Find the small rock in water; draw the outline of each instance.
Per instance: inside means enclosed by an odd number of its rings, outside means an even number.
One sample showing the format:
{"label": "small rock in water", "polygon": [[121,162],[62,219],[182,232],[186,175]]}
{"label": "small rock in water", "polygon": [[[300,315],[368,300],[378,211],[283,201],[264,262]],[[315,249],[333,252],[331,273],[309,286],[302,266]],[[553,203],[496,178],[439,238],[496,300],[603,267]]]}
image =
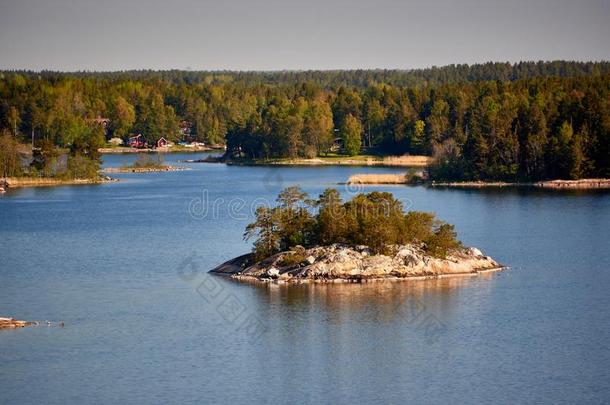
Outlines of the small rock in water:
{"label": "small rock in water", "polygon": [[0,329],[11,329],[20,328],[34,324],[31,322],[24,321],[13,319],[15,318],[10,318],[0,317]]}

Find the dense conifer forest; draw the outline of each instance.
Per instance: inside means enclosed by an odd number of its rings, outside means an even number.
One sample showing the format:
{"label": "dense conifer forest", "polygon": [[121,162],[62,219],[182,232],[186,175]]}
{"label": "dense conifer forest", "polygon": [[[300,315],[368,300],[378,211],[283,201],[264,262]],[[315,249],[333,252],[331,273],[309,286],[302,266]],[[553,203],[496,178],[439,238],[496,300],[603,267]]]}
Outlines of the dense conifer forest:
{"label": "dense conifer forest", "polygon": [[105,72],[50,72],[0,71],[0,121],[3,149],[15,149],[13,142],[30,143],[33,137],[36,148],[44,151],[38,158],[39,171],[45,171],[43,154],[52,155],[54,147],[69,148],[82,170],[91,171],[83,159],[99,159],[94,150],[104,143],[103,132],[96,128],[95,118],[110,118],[107,137],[125,138],[134,133],[142,133],[151,144],[161,137],[178,142],[185,136],[180,130],[187,122],[193,139],[210,144],[227,144],[227,155],[234,158],[259,159],[286,157],[314,157],[328,153],[340,137],[344,153],[352,155],[363,153],[433,155],[437,162],[429,171],[435,179],[456,179],[526,181],[561,178],[610,177],[610,62],[555,62],[490,63],[477,65],[456,65],[409,71],[387,70],[247,72],[145,71]]}

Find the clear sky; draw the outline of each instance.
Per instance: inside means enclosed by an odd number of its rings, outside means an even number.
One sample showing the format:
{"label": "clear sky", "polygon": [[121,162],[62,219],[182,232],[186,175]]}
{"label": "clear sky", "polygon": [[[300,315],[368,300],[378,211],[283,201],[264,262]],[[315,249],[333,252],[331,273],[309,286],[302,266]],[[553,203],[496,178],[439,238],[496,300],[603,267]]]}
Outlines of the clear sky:
{"label": "clear sky", "polygon": [[383,0],[373,1],[321,0],[221,0],[0,0],[0,69],[105,70],[141,69],[246,70],[393,68],[415,68],[454,63],[473,63],[489,61],[551,60],[610,60],[610,0]]}

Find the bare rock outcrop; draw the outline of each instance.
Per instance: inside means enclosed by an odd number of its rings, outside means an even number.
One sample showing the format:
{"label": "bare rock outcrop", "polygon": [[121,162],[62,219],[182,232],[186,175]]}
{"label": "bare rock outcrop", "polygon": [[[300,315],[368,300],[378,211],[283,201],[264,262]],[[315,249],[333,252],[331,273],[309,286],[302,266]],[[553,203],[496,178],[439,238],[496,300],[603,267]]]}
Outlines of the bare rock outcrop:
{"label": "bare rock outcrop", "polygon": [[476,248],[461,249],[452,253],[443,259],[431,256],[424,251],[423,246],[411,245],[393,246],[389,249],[391,254],[373,254],[367,246],[353,247],[337,244],[306,249],[278,253],[258,263],[252,263],[252,255],[244,255],[216,267],[211,272],[230,276],[239,279],[256,279],[266,281],[300,282],[349,281],[355,282],[386,279],[427,278],[437,278],[445,276],[468,275],[497,270],[501,270],[503,266]]}
{"label": "bare rock outcrop", "polygon": [[26,326],[32,325],[35,323],[31,322],[24,321],[18,320],[16,320],[12,318],[0,317],[0,329],[9,329],[22,328]]}

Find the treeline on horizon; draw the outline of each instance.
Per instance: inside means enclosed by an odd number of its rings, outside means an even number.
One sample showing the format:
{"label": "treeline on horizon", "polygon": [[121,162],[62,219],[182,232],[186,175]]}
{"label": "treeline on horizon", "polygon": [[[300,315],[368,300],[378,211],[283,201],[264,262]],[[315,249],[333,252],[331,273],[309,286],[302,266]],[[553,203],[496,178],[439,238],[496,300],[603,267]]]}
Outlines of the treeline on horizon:
{"label": "treeline on horizon", "polygon": [[259,159],[286,157],[312,157],[328,153],[337,137],[342,138],[345,153],[356,155],[364,150],[385,154],[424,154],[436,156],[437,164],[429,170],[434,179],[527,181],[558,178],[606,177],[610,175],[610,62],[553,62],[491,63],[476,65],[459,65],[408,71],[386,70],[253,72],[130,71],[122,72],[0,72],[0,126],[26,142],[32,136],[61,147],[71,147],[91,134],[91,118],[110,117],[110,136],[124,138],[131,133],[141,133],[152,143],[162,136],[170,140],[181,140],[179,121],[188,120],[193,138],[208,143],[227,143],[228,154],[236,158]]}
{"label": "treeline on horizon", "polygon": [[145,70],[105,71],[84,71],[66,72],[47,70],[38,71],[24,70],[3,71],[52,81],[67,77],[94,78],[116,81],[134,80],[139,81],[166,81],[175,84],[192,84],[201,83],[221,85],[230,82],[237,82],[249,85],[260,84],[291,85],[309,82],[328,88],[342,86],[359,87],[363,88],[375,84],[383,83],[394,86],[409,87],[425,84],[430,85],[479,81],[511,81],[539,77],[569,77],[610,73],[610,61],[588,62],[556,61],[524,61],[512,64],[507,62],[490,62],[479,64],[454,64],[440,67],[436,66],[422,69],[365,69],[343,70],[325,70],[243,71]]}

